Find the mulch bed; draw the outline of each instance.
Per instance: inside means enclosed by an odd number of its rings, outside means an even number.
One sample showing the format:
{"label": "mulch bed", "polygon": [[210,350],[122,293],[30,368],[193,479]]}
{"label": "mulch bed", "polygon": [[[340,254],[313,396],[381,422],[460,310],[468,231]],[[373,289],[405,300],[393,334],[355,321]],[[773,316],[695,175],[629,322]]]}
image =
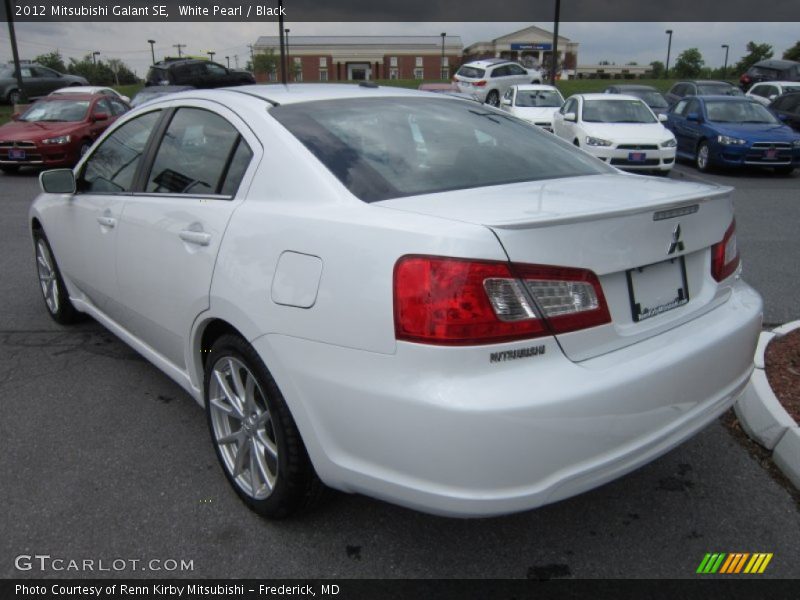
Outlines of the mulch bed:
{"label": "mulch bed", "polygon": [[767,347],[765,355],[765,364],[768,381],[773,391],[784,407],[796,422],[800,423],[800,328],[795,330],[783,336],[773,338]]}

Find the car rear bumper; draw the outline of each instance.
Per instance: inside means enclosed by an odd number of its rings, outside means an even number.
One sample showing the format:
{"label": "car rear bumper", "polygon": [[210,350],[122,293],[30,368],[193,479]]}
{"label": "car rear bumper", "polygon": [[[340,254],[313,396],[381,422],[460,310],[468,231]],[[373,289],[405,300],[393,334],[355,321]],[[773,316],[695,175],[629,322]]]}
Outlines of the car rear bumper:
{"label": "car rear bumper", "polygon": [[457,80],[456,79],[456,84],[460,92],[464,93],[473,94],[476,98],[482,102],[485,102],[489,90],[492,89],[485,86],[474,86],[469,83]]}
{"label": "car rear bumper", "polygon": [[[583,145],[583,149],[607,163],[620,169],[627,170],[670,170],[674,166],[676,153],[676,148],[661,148],[654,150],[640,150],[622,149],[610,147],[595,147]],[[645,160],[642,164],[637,161],[631,161],[629,156],[633,153],[641,153],[645,154]]]}
{"label": "car rear bumper", "polygon": [[[488,347],[477,353],[474,348],[441,348],[399,342],[395,355],[382,355],[277,335],[265,335],[252,342],[274,373],[299,426],[319,476],[332,487],[351,492],[359,492],[424,511],[451,516],[487,516],[527,510],[581,493],[618,477],[658,457],[702,429],[731,406],[748,381],[761,322],[762,301],[757,293],[738,280],[724,304],[688,323],[644,341],[577,364],[565,358],[552,338]],[[541,345],[546,345],[546,352],[517,360],[490,362],[490,353]]]}

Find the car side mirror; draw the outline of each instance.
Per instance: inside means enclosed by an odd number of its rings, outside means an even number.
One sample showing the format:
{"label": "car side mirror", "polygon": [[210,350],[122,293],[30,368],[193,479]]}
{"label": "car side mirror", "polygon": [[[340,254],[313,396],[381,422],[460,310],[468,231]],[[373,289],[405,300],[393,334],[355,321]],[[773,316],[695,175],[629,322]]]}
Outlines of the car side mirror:
{"label": "car side mirror", "polygon": [[687,121],[700,122],[700,117],[698,113],[689,113],[686,117]]}
{"label": "car side mirror", "polygon": [[92,120],[96,122],[99,121],[105,121],[109,119],[109,115],[106,113],[100,112],[102,113],[97,113],[92,115]]}
{"label": "car side mirror", "polygon": [[76,182],[74,174],[71,169],[54,169],[41,172],[39,176],[40,186],[43,192],[54,194],[75,194],[76,190]]}
{"label": "car side mirror", "polygon": [[576,122],[577,120],[576,113],[572,112],[568,112],[570,113],[566,113],[562,116],[565,121]]}
{"label": "car side mirror", "polygon": [[501,105],[510,106],[512,105],[511,99],[505,98],[503,98],[501,102],[503,104]]}
{"label": "car side mirror", "polygon": [[662,113],[658,115],[658,120],[662,123],[664,123],[668,121],[668,118],[666,114]]}

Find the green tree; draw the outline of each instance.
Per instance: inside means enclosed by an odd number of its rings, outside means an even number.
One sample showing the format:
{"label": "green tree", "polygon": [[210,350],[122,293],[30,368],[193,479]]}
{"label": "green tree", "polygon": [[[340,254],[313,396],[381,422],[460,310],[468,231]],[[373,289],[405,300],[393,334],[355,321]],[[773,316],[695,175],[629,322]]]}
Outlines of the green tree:
{"label": "green tree", "polygon": [[758,44],[752,41],[749,41],[746,47],[748,54],[741,58],[734,68],[734,73],[743,73],[749,69],[754,64],[759,61],[771,58],[773,55],[773,47],[769,44]]}
{"label": "green tree", "polygon": [[659,79],[664,76],[665,72],[665,68],[664,64],[660,61],[654,61],[650,63],[651,70],[650,68],[652,78]]}
{"label": "green tree", "polygon": [[689,48],[679,55],[675,63],[673,73],[680,78],[693,78],[699,76],[702,72],[705,63],[700,52],[697,48]]}
{"label": "green tree", "polygon": [[798,41],[792,47],[788,49],[783,53],[782,58],[786,60],[791,60],[800,62],[800,41]]}
{"label": "green tree", "polygon": [[259,53],[254,55],[253,68],[254,74],[263,73],[269,75],[277,72],[279,60],[276,56],[273,49],[269,49],[268,51]]}
{"label": "green tree", "polygon": [[34,62],[62,73],[67,73],[67,68],[59,51],[56,50],[46,54],[39,55],[34,58]]}

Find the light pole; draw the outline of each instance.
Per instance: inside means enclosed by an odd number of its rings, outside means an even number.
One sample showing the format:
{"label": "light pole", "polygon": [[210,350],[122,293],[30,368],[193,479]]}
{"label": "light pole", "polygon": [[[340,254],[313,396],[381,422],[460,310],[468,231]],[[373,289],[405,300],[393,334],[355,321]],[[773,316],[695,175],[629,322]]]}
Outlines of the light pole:
{"label": "light pole", "polygon": [[13,104],[25,104],[27,100],[22,78],[14,26],[12,9],[10,4],[10,0],[5,0],[5,8],[7,19],[10,40],[14,65],[14,78],[16,79],[18,91],[15,96],[12,96],[13,92],[8,95]]}
{"label": "light pole", "polygon": [[209,56],[211,61],[213,61],[213,58],[216,53],[217,52],[212,51],[208,51],[207,53]]}
{"label": "light pole", "polygon": [[727,66],[729,49],[729,45],[728,44],[724,44],[720,47],[725,49],[725,56],[723,70],[723,74],[722,79],[725,80],[727,75]]}
{"label": "light pole", "polygon": [[668,79],[669,73],[669,66],[671,46],[671,42],[672,38],[673,30],[669,29],[664,32],[669,36],[668,41],[668,45],[666,62],[665,67],[665,79]]}
{"label": "light pole", "polygon": [[154,45],[156,42],[155,40],[150,39],[146,41],[150,44],[151,49],[152,63],[153,64],[155,64]]}
{"label": "light pole", "polygon": [[182,48],[187,46],[185,45],[187,44],[173,44],[173,47],[177,48],[178,52],[178,57],[179,59],[182,58]]}
{"label": "light pole", "polygon": [[[286,56],[287,70],[294,70],[291,67],[290,51],[289,40],[289,35],[290,31],[289,27],[284,29],[285,34],[286,50]],[[288,78],[288,73],[287,76]]]}
{"label": "light pole", "polygon": [[443,80],[447,79],[445,72],[445,48],[446,32],[443,32],[440,34],[442,39],[441,52],[440,77]]}
{"label": "light pole", "polygon": [[230,68],[230,58],[229,56],[225,56],[225,57],[227,64],[227,68]]}
{"label": "light pole", "polygon": [[282,5],[282,0],[278,0],[278,5],[279,9],[278,16],[280,48],[281,62],[281,79],[284,86],[287,82],[286,61],[283,28],[284,23]]}
{"label": "light pole", "polygon": [[97,56],[101,54],[99,51],[94,51],[92,52],[92,56],[93,64],[95,65],[97,64],[96,59]]}
{"label": "light pole", "polygon": [[558,37],[560,17],[560,0],[556,0],[555,3],[554,28],[553,37],[550,73],[550,85],[555,85],[558,66],[557,67],[558,59]]}

